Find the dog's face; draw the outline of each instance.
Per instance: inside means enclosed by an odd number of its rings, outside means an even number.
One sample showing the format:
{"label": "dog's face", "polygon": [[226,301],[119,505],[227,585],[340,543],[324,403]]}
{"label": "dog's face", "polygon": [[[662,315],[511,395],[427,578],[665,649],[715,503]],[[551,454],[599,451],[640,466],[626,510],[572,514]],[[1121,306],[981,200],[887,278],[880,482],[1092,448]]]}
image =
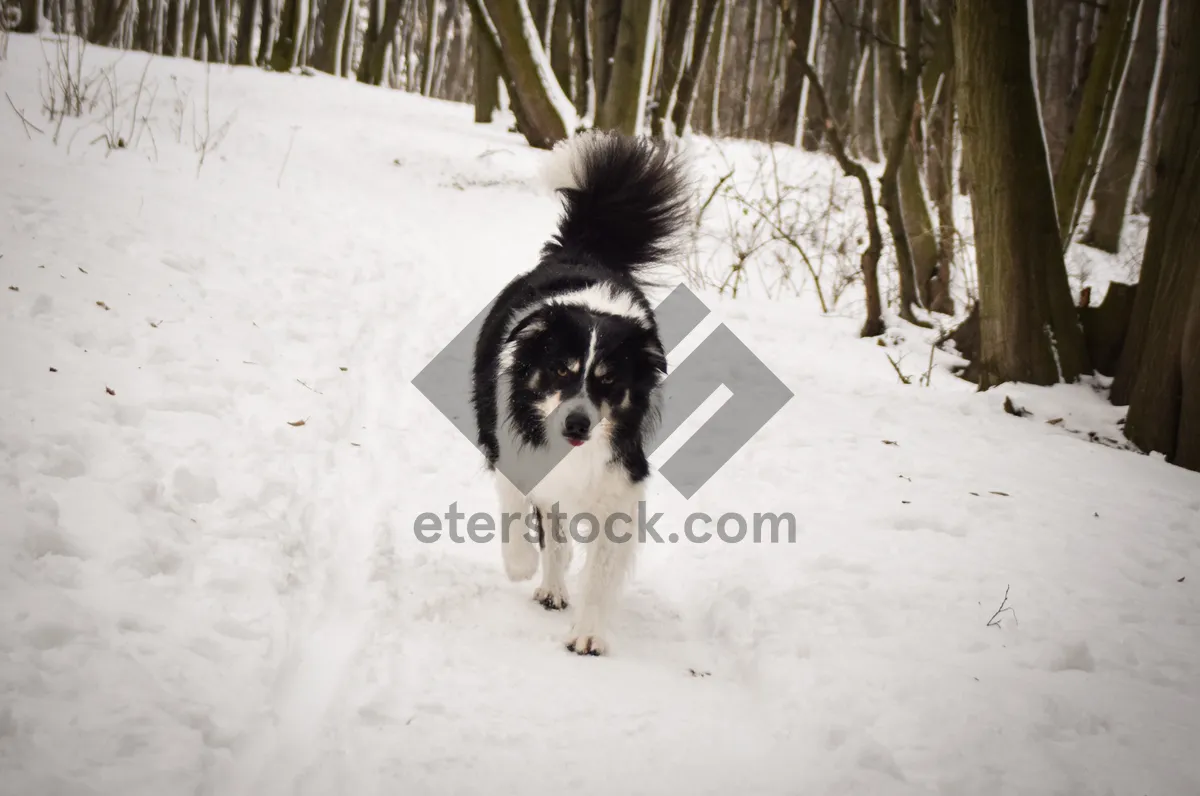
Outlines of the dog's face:
{"label": "dog's face", "polygon": [[557,434],[576,447],[600,435],[610,440],[621,435],[640,435],[651,409],[651,399],[666,371],[666,362],[659,341],[648,325],[627,317],[590,312],[581,306],[549,305],[524,318],[510,333],[507,362],[512,385],[511,414],[525,438],[535,444],[544,444]]}

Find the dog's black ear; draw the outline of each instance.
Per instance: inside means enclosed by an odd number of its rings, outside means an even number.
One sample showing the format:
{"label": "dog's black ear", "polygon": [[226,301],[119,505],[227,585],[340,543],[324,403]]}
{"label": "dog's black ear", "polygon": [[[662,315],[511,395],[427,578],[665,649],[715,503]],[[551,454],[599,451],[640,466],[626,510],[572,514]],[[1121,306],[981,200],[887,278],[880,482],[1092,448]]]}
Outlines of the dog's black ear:
{"label": "dog's black ear", "polygon": [[667,359],[658,336],[648,330],[641,335],[640,343],[642,355],[647,366],[657,373],[660,380],[666,376],[668,371]]}
{"label": "dog's black ear", "polygon": [[533,313],[520,320],[514,327],[508,336],[506,342],[509,343],[520,340],[529,340],[547,328],[546,321],[536,313]]}

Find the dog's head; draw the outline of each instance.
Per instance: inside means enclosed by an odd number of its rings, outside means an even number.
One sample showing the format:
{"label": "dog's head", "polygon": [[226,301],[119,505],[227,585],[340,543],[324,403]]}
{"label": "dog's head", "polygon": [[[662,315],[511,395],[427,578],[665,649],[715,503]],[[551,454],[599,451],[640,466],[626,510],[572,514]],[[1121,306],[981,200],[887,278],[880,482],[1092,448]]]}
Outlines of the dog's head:
{"label": "dog's head", "polygon": [[549,303],[523,318],[510,332],[504,358],[512,386],[510,412],[527,439],[542,444],[559,435],[575,447],[596,437],[632,439],[646,434],[654,417],[654,393],[666,372],[666,360],[657,333],[646,314],[609,314],[584,305]]}

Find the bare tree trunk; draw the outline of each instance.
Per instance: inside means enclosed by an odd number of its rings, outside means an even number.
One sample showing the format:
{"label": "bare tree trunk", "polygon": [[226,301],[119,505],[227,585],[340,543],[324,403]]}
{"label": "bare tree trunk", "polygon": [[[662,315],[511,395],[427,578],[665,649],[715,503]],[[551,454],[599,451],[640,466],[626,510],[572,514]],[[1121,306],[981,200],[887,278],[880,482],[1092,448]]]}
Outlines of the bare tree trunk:
{"label": "bare tree trunk", "polygon": [[[852,150],[860,157],[873,162],[879,162],[881,158],[878,139],[876,134],[878,109],[876,75],[878,70],[879,46],[864,34],[861,38],[861,61],[855,77],[856,82],[855,97],[853,101],[854,115]],[[867,29],[873,29],[877,13],[876,0],[866,0],[859,22],[860,26]]]}
{"label": "bare tree trunk", "polygon": [[[126,18],[131,8],[131,0],[112,0],[103,4],[97,4],[95,8],[94,21],[89,42],[103,46],[112,46],[118,41],[126,22]],[[40,18],[41,0],[37,0],[32,6],[36,8]],[[38,28],[34,27],[30,32],[36,32]],[[23,29],[24,21],[18,31]],[[30,24],[39,24],[35,21]]]}
{"label": "bare tree trunk", "polygon": [[770,48],[765,70],[767,78],[760,104],[761,110],[761,119],[755,137],[764,140],[769,140],[771,131],[774,126],[774,119],[777,114],[778,96],[781,91],[786,34],[782,11],[777,3],[772,3],[770,10]]}
{"label": "bare tree trunk", "polygon": [[446,84],[448,76],[447,63],[449,57],[450,49],[454,42],[455,35],[455,10],[453,0],[449,0],[439,23],[438,32],[438,43],[434,60],[434,81],[430,96],[446,99]]}
{"label": "bare tree trunk", "polygon": [[[838,14],[838,0],[826,0],[826,24],[823,54],[824,71],[822,75],[822,81],[834,118],[842,129],[849,129],[854,92],[858,59],[856,32],[852,26],[853,17],[844,19]],[[805,148],[815,151],[820,145],[825,133],[824,120],[810,98],[809,111],[812,121],[805,126]]]}
{"label": "bare tree trunk", "polygon": [[543,48],[548,50],[553,12],[552,0],[527,0],[529,9],[539,41]]}
{"label": "bare tree trunk", "polygon": [[254,65],[255,61],[254,44],[254,34],[257,20],[260,15],[260,0],[242,0],[240,15],[238,21],[238,29],[236,42],[235,63],[239,65],[248,66]]}
{"label": "bare tree trunk", "polygon": [[424,34],[421,93],[424,97],[431,95],[435,70],[434,69],[435,51],[437,39],[436,35],[438,12],[438,0],[426,0],[424,20]]}
{"label": "bare tree trunk", "polygon": [[586,0],[573,0],[573,11],[577,77],[575,100],[575,107],[580,118],[594,119],[597,103],[595,77],[593,62],[592,5]]}
{"label": "bare tree trunk", "polygon": [[[919,173],[911,141],[921,82],[921,59],[916,49],[908,49],[905,57],[894,47],[886,56],[893,63],[888,75],[892,84],[888,87],[889,105],[888,155],[880,185],[880,199],[892,234],[896,252],[900,290],[899,316],[910,323],[920,323],[913,314],[912,306],[919,302],[917,284],[927,284],[936,270],[936,251],[930,219],[923,199]],[[906,5],[909,19],[907,41],[920,41],[923,22],[920,2],[911,2]],[[896,33],[907,22],[899,18],[901,11],[899,3],[886,4],[893,41],[905,40]]]}
{"label": "bare tree trunk", "polygon": [[771,140],[790,145],[797,145],[805,70],[814,28],[813,21],[815,0],[781,0],[784,9],[788,32],[787,44],[788,52],[782,92],[779,102],[778,111]]}
{"label": "bare tree trunk", "polygon": [[1041,100],[1048,151],[1052,167],[1056,172],[1074,120],[1075,104],[1071,98],[1075,95],[1076,67],[1080,48],[1079,31],[1083,17],[1083,4],[1075,2],[1059,2],[1055,0],[1042,0],[1056,5],[1057,12],[1049,39],[1045,79],[1041,84],[1042,96]]}
{"label": "bare tree trunk", "polygon": [[181,54],[185,57],[194,59],[198,57],[199,32],[200,0],[186,0],[186,7],[184,8],[183,37]]}
{"label": "bare tree trunk", "polygon": [[295,66],[307,66],[311,64],[316,45],[317,24],[320,0],[306,0],[308,7],[307,20],[305,33],[301,40],[301,47]]}
{"label": "bare tree trunk", "polygon": [[[271,53],[271,68],[275,71],[286,72],[297,66],[301,61],[309,26],[309,0],[283,0],[279,26],[279,34]],[[202,4],[208,0],[199,0]]]}
{"label": "bare tree trunk", "polygon": [[658,0],[622,0],[622,11],[615,55],[609,77],[609,86],[596,120],[597,128],[619,131],[627,135],[638,135],[641,130],[646,101],[659,7]]}
{"label": "bare tree trunk", "polygon": [[345,28],[348,16],[347,11],[351,0],[324,0],[324,5],[320,10],[321,26],[321,39],[313,57],[314,68],[335,76],[341,76],[342,59],[342,50],[345,39]]}
{"label": "bare tree trunk", "polygon": [[594,9],[592,20],[593,42],[593,77],[596,95],[596,111],[598,115],[605,101],[617,40],[621,11],[621,0],[593,0],[587,3]]}
{"label": "bare tree trunk", "polygon": [[980,291],[980,387],[984,389],[1010,380],[1044,385],[1073,380],[1090,370],[1078,315],[1071,298],[1056,217],[1053,190],[1033,82],[1028,11],[1024,3],[960,2],[956,4],[953,21],[958,71],[958,98],[970,171]]}
{"label": "bare tree trunk", "polygon": [[732,12],[729,0],[720,0],[718,13],[720,18],[717,28],[717,46],[712,69],[713,80],[709,102],[709,134],[716,137],[721,135],[720,107],[721,89],[725,65],[725,55],[729,30],[729,23]]}
{"label": "bare tree trunk", "polygon": [[[487,28],[496,32],[488,37],[499,52],[511,100],[524,136],[533,147],[550,148],[559,141],[569,137],[576,123],[573,107],[553,76],[549,61],[540,44],[525,0],[473,0],[473,11],[477,16],[486,9]],[[480,2],[486,5],[484,9],[475,4]]]}
{"label": "bare tree trunk", "polygon": [[927,307],[934,312],[952,314],[956,311],[950,289],[954,255],[956,231],[953,206],[954,192],[955,122],[955,88],[953,34],[950,22],[953,0],[939,0],[939,20],[934,36],[936,42],[934,59],[931,65],[939,74],[930,95],[929,135],[931,140],[930,152],[926,162],[930,190],[938,216],[937,274],[928,285]]}
{"label": "bare tree trunk", "polygon": [[419,8],[418,0],[408,3],[405,23],[403,63],[404,67],[404,81],[403,85],[405,90],[412,91],[417,86],[416,73],[418,59],[416,55]]}
{"label": "bare tree trunk", "polygon": [[1070,244],[1094,177],[1109,129],[1111,116],[1129,52],[1133,25],[1141,0],[1110,0],[1103,15],[1094,55],[1083,90],[1079,114],[1055,175],[1055,190],[1060,233],[1064,247]]}
{"label": "bare tree trunk", "polygon": [[878,281],[878,265],[882,250],[882,237],[878,221],[876,205],[869,175],[864,167],[849,156],[840,130],[816,73],[809,65],[804,63],[805,76],[811,81],[811,87],[820,107],[830,147],[844,174],[857,180],[862,194],[868,231],[868,245],[861,257],[861,268],[866,296],[867,316],[860,334],[863,337],[875,337],[886,331],[882,315],[882,304]]}
{"label": "bare tree trunk", "polygon": [[264,68],[268,67],[271,62],[274,45],[278,34],[279,12],[279,0],[260,0],[261,8],[261,22],[258,52],[256,56],[257,65]]}
{"label": "bare tree trunk", "polygon": [[452,101],[457,88],[456,82],[459,78],[457,71],[457,64],[462,46],[458,22],[458,10],[456,0],[448,0],[446,9],[443,15],[441,29],[439,33],[440,42],[437,57],[433,96]]}
{"label": "bare tree trunk", "polygon": [[551,28],[550,53],[551,65],[555,76],[560,86],[570,96],[576,96],[577,92],[572,92],[572,45],[573,41],[571,5],[570,0],[556,0]]}
{"label": "bare tree trunk", "polygon": [[386,0],[382,21],[378,33],[364,41],[364,46],[358,73],[358,81],[374,85],[382,85],[385,77],[389,49],[393,47],[407,0]]}
{"label": "bare tree trunk", "polygon": [[706,61],[715,26],[715,17],[719,0],[700,0],[696,21],[691,58],[680,79],[675,102],[672,112],[672,122],[676,135],[682,135],[689,126],[695,103],[697,85]]}
{"label": "bare tree trunk", "polygon": [[231,58],[233,42],[232,28],[233,17],[232,0],[220,0],[217,8],[218,12],[218,32],[220,43],[221,63],[229,63]]}
{"label": "bare tree trunk", "polygon": [[[931,216],[921,179],[919,161],[923,144],[920,132],[920,120],[916,113],[921,84],[920,61],[907,56],[896,46],[885,46],[880,52],[881,85],[880,110],[883,115],[884,135],[888,143],[888,164],[899,146],[899,161],[895,175],[896,187],[881,187],[881,203],[887,212],[889,224],[902,220],[905,246],[897,239],[901,318],[916,323],[911,307],[916,303],[928,309],[931,299],[930,288],[938,269],[938,249]],[[880,9],[885,39],[906,47],[911,42],[920,40],[919,32],[924,26],[919,3],[909,2],[904,5],[910,16],[906,32],[900,0],[883,0]],[[915,75],[909,73],[914,68],[918,70]]]}
{"label": "bare tree trunk", "polygon": [[215,0],[200,0],[200,32],[205,38],[207,46],[206,61],[218,63],[224,61],[220,34],[217,8]]}
{"label": "bare tree trunk", "polygon": [[1114,404],[1128,396],[1129,410],[1125,430],[1127,437],[1144,450],[1162,452],[1172,463],[1200,471],[1200,269],[1196,255],[1200,248],[1200,50],[1194,46],[1200,34],[1200,4],[1178,0],[1170,3],[1169,43],[1173,74],[1164,108],[1162,146],[1156,170],[1159,174],[1142,271],[1129,331],[1113,388]]}
{"label": "bare tree trunk", "polygon": [[475,123],[491,123],[495,112],[499,107],[499,67],[492,51],[479,40],[482,36],[477,25],[473,29],[476,37],[475,56]]}
{"label": "bare tree trunk", "polygon": [[354,59],[358,42],[358,12],[359,0],[349,0],[347,8],[347,15],[344,33],[344,42],[342,50],[342,59],[341,76],[348,77],[354,75]]}
{"label": "bare tree trunk", "polygon": [[87,0],[74,0],[74,30],[77,35],[82,38],[86,38],[89,33],[90,6]]}
{"label": "bare tree trunk", "polygon": [[740,95],[739,108],[737,114],[738,121],[737,133],[746,138],[750,134],[753,102],[755,92],[761,29],[762,4],[761,0],[751,0],[748,16],[749,29],[747,34],[748,60],[746,75],[746,91]]}
{"label": "bare tree trunk", "polygon": [[1158,52],[1158,20],[1163,0],[1142,0],[1135,41],[1118,101],[1107,147],[1094,190],[1094,214],[1082,243],[1114,254],[1118,252],[1132,183],[1138,164],[1151,97]]}
{"label": "bare tree trunk", "polygon": [[[20,21],[16,28],[16,32],[30,34],[39,33],[44,13],[43,0],[22,0]],[[0,12],[5,10],[0,6]]]}
{"label": "bare tree trunk", "polygon": [[[831,74],[829,60],[831,52],[836,46],[833,28],[836,13],[831,4],[838,0],[823,0],[818,15],[818,23],[813,33],[816,44],[814,52],[814,65],[821,77],[827,98],[833,104],[837,90],[835,86],[839,78]],[[821,112],[814,97],[809,93],[803,109],[804,123],[800,144],[805,151],[814,152],[819,150],[824,131],[821,121]],[[844,83],[844,74],[839,76]]]}
{"label": "bare tree trunk", "polygon": [[363,33],[361,52],[356,73],[356,81],[365,82],[364,75],[370,70],[370,56],[381,36],[386,13],[386,5],[385,0],[366,0],[368,13],[368,21]]}
{"label": "bare tree trunk", "polygon": [[[153,36],[154,0],[137,0],[136,6],[137,10],[135,24],[135,34],[133,42],[133,47],[142,51],[153,52]],[[51,8],[55,7],[57,3],[51,0]]]}
{"label": "bare tree trunk", "polygon": [[651,131],[653,136],[660,138],[664,135],[664,120],[669,119],[681,76],[684,70],[687,36],[697,0],[669,0],[666,17],[666,27],[662,51],[662,65],[654,107],[651,112]]}

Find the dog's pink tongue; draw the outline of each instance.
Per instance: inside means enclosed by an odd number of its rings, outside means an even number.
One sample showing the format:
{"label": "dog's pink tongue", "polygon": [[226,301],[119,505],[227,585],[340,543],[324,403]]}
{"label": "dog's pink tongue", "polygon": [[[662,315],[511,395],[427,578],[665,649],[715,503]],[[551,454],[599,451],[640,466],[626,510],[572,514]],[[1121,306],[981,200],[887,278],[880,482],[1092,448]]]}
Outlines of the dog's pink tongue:
{"label": "dog's pink tongue", "polygon": [[581,446],[585,442],[582,440],[568,439],[569,444],[576,447]]}

